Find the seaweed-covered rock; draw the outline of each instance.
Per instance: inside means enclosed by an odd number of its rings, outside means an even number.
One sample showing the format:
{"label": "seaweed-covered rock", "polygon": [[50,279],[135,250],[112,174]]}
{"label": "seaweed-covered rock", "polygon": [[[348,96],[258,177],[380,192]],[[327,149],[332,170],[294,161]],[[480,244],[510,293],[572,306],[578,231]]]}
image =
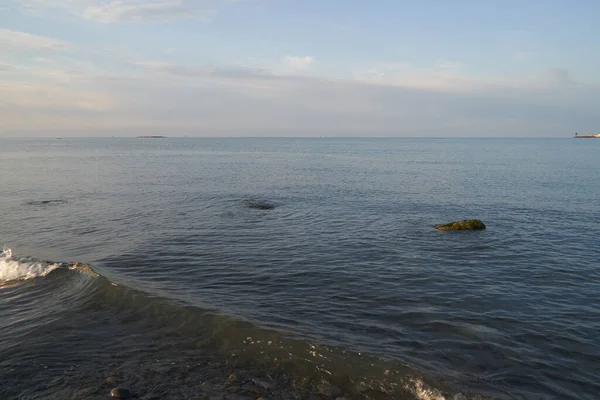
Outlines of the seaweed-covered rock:
{"label": "seaweed-covered rock", "polygon": [[467,219],[469,220],[456,221],[445,224],[437,225],[434,227],[439,230],[481,230],[486,229],[485,224],[481,220],[477,219]]}

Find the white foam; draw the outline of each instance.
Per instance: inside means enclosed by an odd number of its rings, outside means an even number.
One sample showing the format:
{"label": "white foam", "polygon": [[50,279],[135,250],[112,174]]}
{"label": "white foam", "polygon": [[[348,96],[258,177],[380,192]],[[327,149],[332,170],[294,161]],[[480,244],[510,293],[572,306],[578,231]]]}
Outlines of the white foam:
{"label": "white foam", "polygon": [[444,396],[436,389],[428,387],[419,379],[411,379],[409,384],[405,385],[405,388],[413,393],[414,396],[419,400],[447,400],[445,396]]}
{"label": "white foam", "polygon": [[33,279],[33,278],[45,276],[60,266],[59,264],[53,263],[48,263],[31,259],[18,259],[13,257],[12,252],[10,248],[5,247],[0,255],[0,282],[23,280]]}

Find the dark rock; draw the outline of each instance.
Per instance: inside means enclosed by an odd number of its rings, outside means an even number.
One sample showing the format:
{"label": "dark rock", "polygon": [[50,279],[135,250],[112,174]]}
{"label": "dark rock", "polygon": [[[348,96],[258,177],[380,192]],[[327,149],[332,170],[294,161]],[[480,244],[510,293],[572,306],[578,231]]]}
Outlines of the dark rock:
{"label": "dark rock", "polygon": [[238,393],[244,393],[248,395],[252,395],[256,397],[260,397],[265,391],[266,390],[261,387],[260,387],[253,383],[247,382],[246,382],[240,386],[241,390],[242,391],[238,391]]}
{"label": "dark rock", "polygon": [[67,203],[67,201],[66,200],[58,199],[54,199],[52,200],[47,200],[29,201],[25,203],[26,205],[31,206],[41,206],[54,205],[58,205]]}
{"label": "dark rock", "polygon": [[227,387],[225,389],[227,393],[240,393],[244,392],[244,388],[239,385],[238,382],[229,382]]}
{"label": "dark rock", "polygon": [[276,385],[275,382],[268,380],[262,380],[258,379],[253,382],[258,386],[263,388],[264,389],[269,390],[273,389]]}
{"label": "dark rock", "polygon": [[[81,399],[89,398],[100,397],[101,390],[100,389],[99,391],[97,387],[92,387],[88,388],[83,388],[75,391],[72,398]],[[7,398],[5,397],[4,397],[0,396],[0,398]],[[14,398],[18,398],[16,395]],[[2,393],[1,389],[0,393]],[[7,397],[10,398],[12,397]]]}
{"label": "dark rock", "polygon": [[255,400],[254,397],[241,395],[237,394],[231,394],[226,397],[227,400]]}
{"label": "dark rock", "polygon": [[324,383],[317,386],[318,393],[333,398],[341,397],[344,393],[338,387]]}
{"label": "dark rock", "polygon": [[267,210],[271,210],[275,208],[275,205],[269,202],[257,200],[251,200],[246,202],[247,207],[253,209]]}
{"label": "dark rock", "polygon": [[108,376],[105,380],[105,385],[109,387],[114,387],[117,385],[119,381],[118,377],[114,376]]}
{"label": "dark rock", "polygon": [[486,229],[485,224],[481,220],[477,219],[470,219],[468,220],[456,221],[445,224],[437,225],[434,227],[439,230],[481,230]]}
{"label": "dark rock", "polygon": [[125,388],[121,388],[117,387],[118,388],[113,388],[110,393],[110,396],[114,398],[123,399],[131,398],[132,394],[129,390]]}
{"label": "dark rock", "polygon": [[368,392],[369,388],[364,382],[359,382],[361,383],[356,384],[355,389],[360,393]]}
{"label": "dark rock", "polygon": [[168,375],[173,371],[175,370],[175,367],[171,365],[160,365],[162,366],[158,366],[153,370],[157,373],[161,375]]}

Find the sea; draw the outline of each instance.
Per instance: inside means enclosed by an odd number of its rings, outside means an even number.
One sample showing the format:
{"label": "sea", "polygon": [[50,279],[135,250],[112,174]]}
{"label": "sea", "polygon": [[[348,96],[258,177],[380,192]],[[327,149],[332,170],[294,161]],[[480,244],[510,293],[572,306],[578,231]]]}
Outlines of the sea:
{"label": "sea", "polygon": [[[355,138],[1,138],[0,143],[0,293],[0,399],[108,399],[112,397],[143,399],[275,400],[370,399],[462,400],[503,399],[599,399],[600,387],[600,140],[546,139]],[[469,218],[480,218],[488,228],[480,231],[437,231],[434,225]]]}

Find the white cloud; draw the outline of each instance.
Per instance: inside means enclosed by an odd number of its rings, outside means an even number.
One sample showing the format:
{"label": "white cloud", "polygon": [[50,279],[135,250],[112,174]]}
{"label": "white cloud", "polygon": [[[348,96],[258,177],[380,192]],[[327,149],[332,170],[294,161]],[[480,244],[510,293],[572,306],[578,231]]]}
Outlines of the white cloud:
{"label": "white cloud", "polygon": [[303,57],[295,56],[288,56],[283,59],[283,65],[294,70],[300,70],[309,68],[315,61],[315,58],[311,56],[301,56]]}
{"label": "white cloud", "polygon": [[23,32],[5,29],[0,29],[0,51],[24,52],[33,51],[63,51],[71,49],[73,46],[67,42],[49,37],[36,35]]}
{"label": "white cloud", "polygon": [[158,21],[166,21],[176,19],[207,19],[211,17],[220,3],[225,3],[229,0],[15,0],[26,10],[36,13],[41,14],[50,9],[61,9],[75,16],[104,23],[136,23]]}
{"label": "white cloud", "polygon": [[178,50],[175,48],[171,48],[167,49],[166,53],[168,54],[172,54],[176,52]]}

